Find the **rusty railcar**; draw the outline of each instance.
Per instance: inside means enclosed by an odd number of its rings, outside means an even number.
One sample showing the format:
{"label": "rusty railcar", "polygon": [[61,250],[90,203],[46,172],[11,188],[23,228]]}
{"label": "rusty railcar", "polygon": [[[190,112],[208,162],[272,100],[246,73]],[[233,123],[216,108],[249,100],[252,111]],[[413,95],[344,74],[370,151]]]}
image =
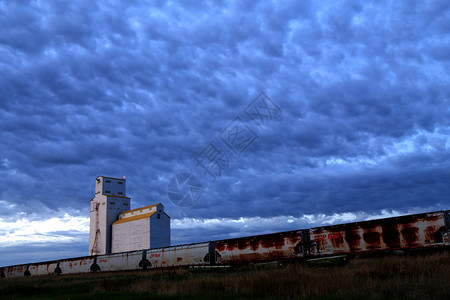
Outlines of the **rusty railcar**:
{"label": "rusty railcar", "polygon": [[0,273],[2,278],[11,277],[26,277],[30,276],[49,275],[53,274],[58,264],[58,261],[50,261],[48,262],[43,262],[27,264],[22,265],[10,266],[2,268]]}
{"label": "rusty railcar", "polygon": [[5,278],[24,277],[28,268],[28,265],[17,265],[15,266],[8,266],[3,268],[2,271],[2,275],[1,273],[2,278]]}
{"label": "rusty railcar", "polygon": [[437,212],[425,213],[397,217],[329,226],[318,227],[310,229],[310,254],[314,256],[332,255],[339,254],[352,254],[365,252],[386,251],[400,249],[425,248],[430,247],[448,246],[449,211],[441,211]]}
{"label": "rusty railcar", "polygon": [[88,273],[93,271],[92,268],[96,266],[97,257],[93,256],[88,256],[86,257],[80,257],[76,258],[64,259],[58,261],[58,265],[55,271],[56,274],[71,274]]}
{"label": "rusty railcar", "polygon": [[27,270],[25,270],[25,276],[49,275],[54,274],[54,272],[57,266],[57,262],[55,261],[51,261],[49,262],[41,263],[37,263],[31,264],[27,266]]}
{"label": "rusty railcar", "polygon": [[289,259],[295,258],[303,256],[304,240],[306,240],[304,236],[307,231],[301,230],[294,230],[296,231],[291,231],[253,236],[215,241],[214,245],[217,257],[217,263],[222,264],[237,264],[249,262],[265,261]]}

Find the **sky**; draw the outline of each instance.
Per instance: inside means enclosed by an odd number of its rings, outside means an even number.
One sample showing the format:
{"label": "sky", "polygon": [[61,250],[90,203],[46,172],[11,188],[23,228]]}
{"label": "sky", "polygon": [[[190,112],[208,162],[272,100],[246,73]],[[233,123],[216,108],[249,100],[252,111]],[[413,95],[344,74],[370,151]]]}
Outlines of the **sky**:
{"label": "sky", "polygon": [[[7,1],[0,3],[0,266],[88,255],[89,225],[89,201],[93,198],[96,176],[125,177],[132,209],[161,202],[171,219],[172,245],[199,242],[406,214],[450,209],[450,1],[65,1]],[[190,178],[186,184],[174,185],[181,178]]]}

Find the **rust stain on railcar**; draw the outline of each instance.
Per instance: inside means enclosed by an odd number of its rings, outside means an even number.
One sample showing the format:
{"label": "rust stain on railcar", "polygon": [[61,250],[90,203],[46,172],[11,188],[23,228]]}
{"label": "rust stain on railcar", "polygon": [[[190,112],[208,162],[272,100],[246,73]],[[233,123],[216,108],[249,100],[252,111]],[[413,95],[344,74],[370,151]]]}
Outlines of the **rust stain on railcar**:
{"label": "rust stain on railcar", "polygon": [[23,277],[26,270],[26,266],[24,265],[18,265],[20,266],[15,266],[7,267],[6,270],[6,276],[7,278],[12,277]]}
{"label": "rust stain on railcar", "polygon": [[370,222],[363,223],[359,226],[362,230],[362,234],[363,246],[360,248],[364,249],[369,250],[381,248],[381,244],[380,243],[381,241],[379,229],[380,231],[379,224],[378,224],[372,221],[368,221]]}
{"label": "rust stain on railcar", "polygon": [[382,229],[381,236],[383,241],[389,249],[390,248],[399,248],[400,246],[400,233],[398,229],[398,223],[393,220],[389,220],[391,221],[384,222],[381,226],[381,231]]}
{"label": "rust stain on railcar", "polygon": [[364,242],[367,244],[368,248],[379,248],[381,247],[380,242],[380,236],[379,232],[370,230],[371,231],[364,230],[363,237]]}
{"label": "rust stain on railcar", "polygon": [[217,241],[215,243],[215,249],[218,254],[218,260],[223,263],[230,263],[240,261],[240,262],[266,260],[273,260],[297,256],[295,249],[301,242],[301,231],[293,231],[291,232],[287,232],[272,234],[254,236]]}
{"label": "rust stain on railcar", "polygon": [[411,225],[409,224],[408,224],[401,230],[401,234],[403,239],[408,246],[412,246],[413,245],[417,242],[419,238],[418,234],[419,232],[419,228]]}
{"label": "rust stain on railcar", "polygon": [[345,231],[345,241],[347,242],[349,249],[347,250],[352,251],[358,251],[362,248],[360,246],[361,242],[361,238],[360,234],[358,230],[358,226],[352,224],[350,224],[354,226],[346,226]]}
{"label": "rust stain on railcar", "polygon": [[215,242],[215,250],[219,252],[221,252],[225,250],[227,246],[227,244],[222,242]]}
{"label": "rust stain on railcar", "polygon": [[425,236],[425,242],[430,242],[434,240],[440,242],[442,242],[442,239],[441,228],[435,225],[431,225],[426,227],[424,232]]}
{"label": "rust stain on railcar", "polygon": [[[283,239],[274,239],[262,240],[261,243],[262,247],[265,248],[269,248],[282,249],[284,245],[285,246],[286,242],[284,237]],[[255,249],[257,249],[256,247]]]}
{"label": "rust stain on railcar", "polygon": [[413,248],[423,247],[435,243],[442,242],[442,235],[441,228],[445,227],[444,214],[441,212],[398,217],[371,221],[358,222],[346,224],[321,227],[311,229],[311,240],[317,244],[319,249],[318,253],[327,254],[358,252],[373,251],[386,249]]}

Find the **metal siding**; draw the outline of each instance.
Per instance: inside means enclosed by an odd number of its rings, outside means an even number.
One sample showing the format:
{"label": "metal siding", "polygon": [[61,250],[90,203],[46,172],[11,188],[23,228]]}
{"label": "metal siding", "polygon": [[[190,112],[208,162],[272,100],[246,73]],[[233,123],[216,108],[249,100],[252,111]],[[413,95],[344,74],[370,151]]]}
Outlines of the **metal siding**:
{"label": "metal siding", "polygon": [[178,266],[201,265],[205,265],[210,263],[205,261],[205,257],[207,256],[209,247],[209,242],[207,243],[202,243],[178,246],[174,246],[165,248],[155,249],[148,250],[146,255],[147,259],[151,264],[151,268]]}
{"label": "metal siding", "polygon": [[146,249],[150,248],[150,218],[145,218],[127,222],[115,224],[113,225],[112,242],[112,253],[117,253],[122,252],[139,250]]}
{"label": "metal siding", "polygon": [[117,253],[127,251],[129,247],[130,241],[130,235],[131,227],[130,222],[125,222],[127,223],[123,223],[115,224],[113,225],[112,234],[112,247],[111,252],[113,253]]}
{"label": "metal siding", "polygon": [[[130,198],[118,195],[112,195],[121,192],[125,195],[125,180],[102,177],[100,176],[96,178],[101,180],[101,184],[96,184],[96,192],[101,191],[101,193],[96,193],[94,198],[91,201],[90,224],[89,255],[92,248],[96,233],[96,212],[94,208],[95,203],[100,203],[99,207],[98,216],[99,220],[98,221],[100,232],[98,239],[98,252],[92,254],[96,255],[107,254],[111,253],[112,225],[118,219],[118,215],[122,212],[129,210],[130,206]],[[105,184],[111,192],[111,194],[103,195]],[[105,179],[111,180],[111,183],[105,183]],[[123,182],[123,184],[118,185],[118,182]],[[128,205],[124,205],[125,202]]]}
{"label": "metal siding", "polygon": [[130,247],[129,251],[146,249],[150,248],[150,218],[147,218],[143,219],[130,222],[131,224],[131,240]]}
{"label": "metal siding", "polygon": [[105,272],[111,271],[132,270],[140,269],[139,264],[142,258],[142,251],[134,251],[136,252],[121,253],[109,255],[101,256],[97,257],[97,263],[100,268],[100,271]]}
{"label": "metal siding", "polygon": [[[161,213],[157,212],[156,214],[151,217],[150,222],[150,248],[154,248],[169,247],[170,245],[170,218],[162,211]],[[158,213],[160,214],[160,219],[157,218]]]}
{"label": "metal siding", "polygon": [[80,257],[82,258],[65,259],[60,261],[61,274],[70,274],[85,273],[89,273],[91,265],[94,263],[94,257]]}
{"label": "metal siding", "polygon": [[[106,213],[106,224],[103,226],[106,226],[106,252],[100,253],[99,254],[111,254],[112,236],[112,224],[119,219],[117,218],[121,212],[128,210],[129,206],[123,206],[123,203],[129,203],[129,199],[121,198],[116,198],[113,196],[107,196]],[[115,204],[109,204],[113,202]]]}
{"label": "metal siding", "polygon": [[[100,232],[97,238],[98,249],[98,253],[93,254],[102,254],[106,253],[107,249],[107,245],[110,241],[108,234],[107,227],[107,214],[108,200],[107,196],[97,194],[91,202],[91,205],[96,205],[94,204],[99,202],[99,209],[98,214],[99,220],[98,220]],[[90,214],[90,227],[89,250],[89,254],[91,254],[90,251],[92,249],[95,238],[96,232],[96,212],[92,206]]]}
{"label": "metal siding", "polygon": [[444,211],[445,217],[445,223],[448,230],[450,230],[450,210],[446,210],[448,211]]}
{"label": "metal siding", "polygon": [[443,226],[445,226],[444,212],[435,212],[433,213],[421,214],[353,223],[321,227],[313,228],[310,230],[311,244],[311,255],[327,255],[345,253],[353,253],[379,251],[394,249],[414,248],[434,246],[443,244],[438,237]]}
{"label": "metal siding", "polygon": [[302,249],[302,230],[296,230],[298,231],[293,231],[269,234],[239,238],[217,241],[215,242],[215,250],[217,251],[218,255],[217,261],[224,264],[254,261],[273,260],[301,257],[303,256]]}
{"label": "metal siding", "polygon": [[122,212],[119,216],[119,219],[124,219],[132,217],[136,217],[140,215],[152,213],[157,211],[157,206],[161,204],[158,203],[156,204],[155,204],[147,206],[134,209]]}
{"label": "metal siding", "polygon": [[12,266],[6,267],[5,266],[4,271],[6,278],[20,277],[24,277],[24,274],[26,270],[27,266],[28,265],[19,265],[15,266]]}
{"label": "metal siding", "polygon": [[45,263],[32,264],[30,265],[29,270],[31,274],[31,276],[50,275],[54,274],[54,272],[57,266],[57,262],[43,262]]}
{"label": "metal siding", "polygon": [[[101,176],[96,177],[96,186],[95,191],[97,192],[101,192],[101,194],[105,194],[105,191],[109,191],[108,195],[114,195],[125,196],[126,194],[126,183],[125,179],[114,178]],[[100,184],[97,183],[97,179],[98,179],[101,178]],[[121,184],[118,183],[121,182]]]}

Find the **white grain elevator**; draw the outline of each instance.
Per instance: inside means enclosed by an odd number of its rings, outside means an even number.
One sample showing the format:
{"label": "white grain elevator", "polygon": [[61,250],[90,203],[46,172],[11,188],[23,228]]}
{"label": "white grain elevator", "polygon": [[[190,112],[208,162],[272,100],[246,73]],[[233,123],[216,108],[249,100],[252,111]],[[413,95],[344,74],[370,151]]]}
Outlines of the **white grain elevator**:
{"label": "white grain elevator", "polygon": [[90,224],[89,255],[98,255],[130,251],[164,247],[170,246],[170,218],[164,211],[164,206],[160,203],[158,203],[148,206],[130,210],[130,198],[126,196],[126,183],[125,179],[100,176],[96,178],[95,197],[91,199],[90,212]]}
{"label": "white grain elevator", "polygon": [[95,197],[91,199],[90,210],[90,226],[89,249],[89,255],[111,254],[112,229],[112,224],[117,220],[120,213],[130,209],[130,198],[126,197],[126,183],[125,179],[113,178],[111,177],[99,176],[96,178],[95,193]]}

